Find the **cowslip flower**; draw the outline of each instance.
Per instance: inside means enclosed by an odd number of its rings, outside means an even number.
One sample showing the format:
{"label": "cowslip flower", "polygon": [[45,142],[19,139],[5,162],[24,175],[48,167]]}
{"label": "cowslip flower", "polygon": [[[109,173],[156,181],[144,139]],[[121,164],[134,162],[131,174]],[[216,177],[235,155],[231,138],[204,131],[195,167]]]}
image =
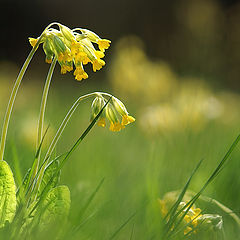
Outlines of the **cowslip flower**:
{"label": "cowslip flower", "polygon": [[[193,233],[196,233],[196,230],[195,230],[199,223],[199,219],[202,217],[201,210],[202,209],[198,208],[191,207],[188,211],[186,215],[184,216],[184,220],[188,225],[184,230],[184,235],[185,235],[193,231]],[[186,206],[186,204],[185,202],[181,202],[179,205],[181,208],[185,206]],[[182,211],[185,212],[186,212],[187,209],[186,208]]]}
{"label": "cowslip flower", "polygon": [[[186,235],[193,233],[197,233],[197,228],[201,221],[203,215],[201,213],[201,209],[199,208],[195,208],[193,205],[187,212],[187,209],[186,202],[180,202],[178,209],[179,210],[186,206],[186,207],[179,216],[179,219],[185,212],[186,214],[183,219],[183,223],[181,224],[185,225],[185,227],[183,231],[183,234]],[[164,199],[163,200],[159,199],[159,203],[162,216],[165,217],[168,213],[169,210],[174,202],[170,195]],[[171,227],[174,228],[174,225]],[[169,221],[169,216],[168,219]]]}
{"label": "cowslip flower", "polygon": [[[64,74],[73,70],[74,70],[74,75],[76,80],[80,81],[89,77],[85,71],[83,66],[91,62],[94,73],[105,65],[105,62],[102,58],[105,56],[104,51],[109,48],[111,41],[109,40],[100,38],[97,34],[89,30],[80,28],[71,29],[61,24],[57,24],[59,28],[58,30],[54,28],[49,28],[43,32],[40,38],[29,38],[29,41],[32,47],[35,47],[38,42],[43,44],[43,49],[46,56],[45,61],[50,64],[55,56],[61,67],[61,73]],[[94,46],[93,43],[99,46],[97,50]]]}
{"label": "cowslip flower", "polygon": [[[125,126],[135,121],[135,118],[129,115],[126,108],[122,102],[118,99],[117,98],[112,96],[111,101],[108,103],[99,119],[97,124],[100,126],[105,127],[106,125],[106,120],[108,120],[110,124],[110,125],[109,129],[114,132],[120,131],[121,130],[125,128]],[[99,93],[97,97],[93,100],[92,107],[91,106],[92,111],[91,116],[91,120],[94,119],[103,107],[107,101],[103,96],[104,95]]]}

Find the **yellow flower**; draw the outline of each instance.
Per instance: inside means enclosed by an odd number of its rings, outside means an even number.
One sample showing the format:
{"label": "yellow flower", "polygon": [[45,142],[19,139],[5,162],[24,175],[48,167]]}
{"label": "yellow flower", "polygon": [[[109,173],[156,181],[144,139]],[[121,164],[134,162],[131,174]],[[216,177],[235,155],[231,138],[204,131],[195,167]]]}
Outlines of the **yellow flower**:
{"label": "yellow flower", "polygon": [[76,80],[81,81],[83,79],[89,78],[88,77],[88,75],[84,70],[81,65],[79,66],[78,66],[74,72],[75,78]]}
{"label": "yellow flower", "polygon": [[49,64],[52,63],[52,59],[51,58],[47,58],[46,56],[45,61],[45,62]]}
{"label": "yellow flower", "polygon": [[125,128],[126,127],[121,124],[119,123],[121,122],[111,122],[110,125],[109,129],[114,132],[116,132],[121,130]]}
{"label": "yellow flower", "polygon": [[121,124],[124,125],[130,124],[131,123],[135,121],[135,118],[126,114],[127,115],[123,115],[122,117],[122,121]]}
{"label": "yellow flower", "polygon": [[71,52],[73,56],[79,52],[81,49],[82,51],[82,47],[80,43],[76,41],[72,41],[71,48]]}
{"label": "yellow flower", "polygon": [[192,228],[188,226],[184,229],[184,235],[188,234],[191,230],[192,232]]}
{"label": "yellow flower", "polygon": [[101,69],[105,64],[105,62],[104,61],[100,59],[95,59],[97,60],[94,60],[92,64],[93,64],[93,71],[96,72],[96,71]]}
{"label": "yellow flower", "polygon": [[[197,228],[201,221],[202,216],[200,208],[195,208],[194,205],[187,211],[187,210],[186,202],[180,202],[178,207],[178,211],[182,209],[183,209],[179,216],[177,217],[181,218],[181,216],[185,213],[187,214],[184,216],[182,224],[185,226],[183,232],[184,235],[188,235],[192,233],[197,233]],[[177,198],[176,192],[170,192],[165,195],[163,199],[158,199],[159,204],[161,213],[163,217],[165,217],[174,204]],[[166,220],[168,221],[169,219],[169,215]],[[174,225],[172,227],[174,230]],[[185,209],[182,208],[186,207]]]}
{"label": "yellow flower", "polygon": [[99,47],[100,51],[104,52],[106,50],[104,49],[108,49],[110,46],[111,41],[106,39],[99,39],[98,38],[97,43]]}
{"label": "yellow flower", "polygon": [[88,58],[86,53],[82,51],[80,51],[76,54],[75,55],[75,60],[78,64],[78,62],[82,62],[84,65],[84,63],[88,63]]}
{"label": "yellow flower", "polygon": [[98,122],[98,124],[97,122],[98,126],[105,127],[106,126],[106,122],[105,118],[101,117]]}
{"label": "yellow flower", "polygon": [[95,55],[96,55],[98,59],[102,58],[106,55],[101,51],[95,51]]}
{"label": "yellow flower", "polygon": [[36,43],[37,43],[38,39],[33,38],[29,37],[29,42],[32,47],[35,47]]}

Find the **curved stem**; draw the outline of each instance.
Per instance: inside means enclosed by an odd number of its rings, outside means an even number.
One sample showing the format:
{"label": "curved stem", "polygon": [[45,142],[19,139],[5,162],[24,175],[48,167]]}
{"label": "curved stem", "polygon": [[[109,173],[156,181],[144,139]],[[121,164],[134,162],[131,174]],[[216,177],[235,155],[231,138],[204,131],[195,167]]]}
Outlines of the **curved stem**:
{"label": "curved stem", "polygon": [[46,167],[49,162],[51,155],[63,132],[67,124],[71,118],[73,114],[77,108],[81,101],[93,96],[99,94],[98,92],[94,92],[94,93],[87,94],[78,98],[74,103],[66,115],[59,127],[48,149],[44,159],[38,176],[35,181],[36,181],[36,183],[32,185],[34,186],[35,184],[35,197],[36,199],[38,189],[42,180],[44,173]]}
{"label": "curved stem", "polygon": [[55,69],[57,58],[55,57],[52,62],[47,76],[44,88],[41,102],[39,118],[38,127],[38,132],[36,148],[37,148],[36,151],[39,151],[38,157],[35,160],[33,164],[33,170],[32,175],[30,181],[32,181],[35,177],[37,173],[40,162],[40,156],[41,152],[40,145],[42,141],[43,130],[44,124],[44,119],[46,107],[47,99],[51,81],[54,69]]}
{"label": "curved stem", "polygon": [[7,133],[8,131],[8,127],[12,111],[13,107],[16,97],[17,93],[23,77],[28,66],[39,44],[35,44],[37,45],[32,49],[24,63],[24,64],[21,69],[13,87],[8,104],[5,115],[3,124],[2,131],[0,147],[0,160],[3,160],[5,147]]}
{"label": "curved stem", "polygon": [[41,104],[40,109],[39,119],[38,126],[38,131],[37,142],[36,146],[38,150],[38,148],[42,140],[43,130],[44,120],[46,105],[48,94],[52,77],[54,69],[56,65],[56,61],[57,61],[56,57],[55,57],[52,62],[50,67],[49,70],[46,80],[43,92]]}
{"label": "curved stem", "polygon": [[52,141],[45,156],[44,161],[45,161],[50,158],[53,151],[56,146],[57,143],[64,130],[72,115],[75,111],[81,101],[98,94],[99,93],[94,92],[94,93],[87,94],[78,98],[74,103],[66,115],[60,126],[57,131],[57,132]]}
{"label": "curved stem", "polygon": [[35,176],[35,183],[32,184],[33,188],[32,187],[32,192],[34,187],[35,189],[35,195],[33,199],[36,199],[38,190],[40,186],[46,167],[48,164],[51,157],[51,155],[57,144],[65,128],[72,116],[75,111],[80,103],[82,101],[90,97],[97,95],[105,95],[111,97],[113,96],[109,94],[101,92],[96,92],[88,94],[87,94],[80,97],[76,100],[66,115],[59,127],[48,149],[44,159],[41,167],[37,174],[38,174],[38,177]]}
{"label": "curved stem", "polygon": [[3,123],[1,139],[0,148],[0,160],[3,160],[5,148],[6,140],[8,129],[9,123],[11,116],[17,93],[23,77],[30,62],[39,45],[42,38],[46,30],[50,27],[55,24],[59,25],[59,24],[55,22],[50,24],[49,24],[42,33],[39,38],[36,44],[32,49],[24,63],[21,69],[13,87],[8,104],[5,115]]}

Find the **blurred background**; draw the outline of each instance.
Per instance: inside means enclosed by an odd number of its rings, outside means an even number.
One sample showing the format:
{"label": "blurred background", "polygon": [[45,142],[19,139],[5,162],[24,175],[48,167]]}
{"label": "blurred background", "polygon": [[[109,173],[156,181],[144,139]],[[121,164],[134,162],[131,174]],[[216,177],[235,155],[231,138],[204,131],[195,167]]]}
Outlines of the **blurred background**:
{"label": "blurred background", "polygon": [[134,35],[140,38],[143,42],[147,54],[152,60],[160,59],[167,62],[177,73],[186,74],[200,75],[219,86],[225,86],[235,90],[239,90],[239,71],[240,53],[239,49],[240,31],[238,26],[240,15],[240,4],[238,0],[184,0],[160,1],[150,0],[148,2],[141,0],[136,1],[134,0],[112,1],[108,0],[96,1],[75,1],[71,0],[47,1],[43,0],[27,1],[1,0],[1,6],[2,12],[1,17],[1,60],[9,60],[19,65],[23,62],[29,50],[27,39],[30,36],[39,36],[43,28],[47,26],[50,22],[57,21],[72,27],[80,26],[88,28],[99,33],[99,35],[111,39],[114,47],[119,39],[128,35]]}
{"label": "blurred background", "polygon": [[[193,169],[200,159],[204,159],[203,166],[198,172],[191,187],[193,191],[198,191],[225,153],[239,132],[240,110],[239,106],[240,100],[240,27],[240,0],[179,0],[165,1],[161,0],[83,1],[62,0],[54,1],[39,0],[27,1],[1,0],[0,77],[0,116],[2,120],[14,80],[31,48],[27,37],[38,37],[49,23],[57,21],[71,28],[82,27],[95,31],[100,37],[112,40],[111,46],[106,52],[106,64],[98,73],[93,73],[90,67],[85,68],[90,78],[77,83],[72,73],[61,75],[59,66],[56,67],[50,91],[46,117],[46,126],[50,123],[50,130],[45,145],[49,143],[65,113],[78,96],[95,91],[109,92],[122,100],[126,105],[130,114],[136,118],[136,122],[122,131],[115,134],[96,126],[74,155],[63,171],[61,182],[69,186],[72,194],[72,208],[77,211],[104,176],[105,182],[92,208],[96,213],[93,219],[85,227],[81,234],[88,237],[82,239],[101,239],[110,234],[137,209],[142,209],[134,221],[135,235],[148,240],[149,232],[154,231],[153,219],[145,202],[162,197],[166,192],[182,188]],[[49,66],[44,61],[43,50],[39,49],[33,59],[23,81],[17,100],[10,126],[8,143],[5,157],[14,168],[13,157],[18,151],[23,174],[30,165],[34,156],[37,119],[43,85]],[[239,185],[240,154],[239,147],[234,152],[230,161],[214,183],[209,186],[205,194],[222,202],[239,214],[240,210],[239,205],[240,198]],[[80,106],[57,149],[61,153],[69,148],[89,123],[91,102]],[[227,230],[231,236],[239,236],[230,217],[216,209],[211,209],[212,213],[223,214]],[[132,224],[123,233],[121,240],[129,236],[132,228]]]}

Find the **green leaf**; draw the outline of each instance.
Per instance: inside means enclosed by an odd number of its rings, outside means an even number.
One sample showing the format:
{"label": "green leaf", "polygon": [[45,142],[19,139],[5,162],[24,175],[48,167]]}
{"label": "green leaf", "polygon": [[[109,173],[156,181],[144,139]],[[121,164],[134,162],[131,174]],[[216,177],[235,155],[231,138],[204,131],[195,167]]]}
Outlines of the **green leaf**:
{"label": "green leaf", "polygon": [[57,223],[61,223],[65,220],[68,215],[70,207],[71,200],[70,199],[70,192],[67,186],[62,185],[54,188],[49,191],[43,203],[42,209],[43,211],[41,218],[40,223],[46,226],[50,224]]}
{"label": "green leaf", "polygon": [[16,200],[16,192],[15,194],[16,188],[13,176],[13,174],[7,162],[0,160],[0,227],[2,227],[5,225],[6,221],[11,222],[15,214],[17,201]]}
{"label": "green leaf", "polygon": [[50,188],[55,188],[59,181],[60,174],[60,170],[56,175],[55,173],[57,170],[59,166],[59,161],[52,161],[47,167],[45,170],[44,174],[39,190],[38,195],[40,195],[43,190],[46,186],[48,183],[50,186]]}

